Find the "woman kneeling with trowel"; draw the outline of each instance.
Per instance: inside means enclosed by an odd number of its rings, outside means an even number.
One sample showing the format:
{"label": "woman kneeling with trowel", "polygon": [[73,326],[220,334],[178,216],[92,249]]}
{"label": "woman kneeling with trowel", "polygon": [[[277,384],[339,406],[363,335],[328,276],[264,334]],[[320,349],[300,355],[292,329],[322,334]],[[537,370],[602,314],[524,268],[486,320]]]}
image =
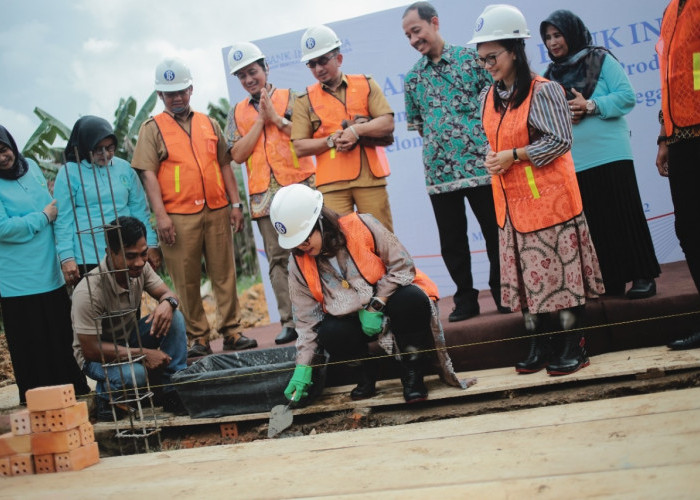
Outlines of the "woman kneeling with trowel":
{"label": "woman kneeling with trowel", "polygon": [[306,396],[311,384],[311,361],[315,352],[320,348],[327,350],[333,361],[345,361],[355,369],[358,385],[349,393],[352,399],[365,399],[375,395],[376,371],[368,357],[368,342],[375,340],[390,354],[395,354],[401,361],[403,391],[406,402],[411,403],[426,400],[428,392],[423,380],[425,351],[437,353],[440,376],[448,384],[464,388],[471,384],[457,379],[445,346],[444,335],[438,318],[437,287],[428,277],[416,269],[409,253],[393,234],[371,215],[351,213],[342,217],[323,205],[323,194],[304,185],[295,184],[280,189],[272,202],[270,213],[281,247],[293,249],[289,264],[289,287],[298,334],[296,368],[284,395],[290,400],[297,401]]}

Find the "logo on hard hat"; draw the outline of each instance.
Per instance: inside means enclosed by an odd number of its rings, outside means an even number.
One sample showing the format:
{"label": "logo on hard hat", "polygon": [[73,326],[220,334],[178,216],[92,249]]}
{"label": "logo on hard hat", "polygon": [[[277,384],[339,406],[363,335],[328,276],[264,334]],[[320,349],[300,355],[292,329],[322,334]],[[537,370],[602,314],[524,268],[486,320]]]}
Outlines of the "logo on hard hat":
{"label": "logo on hard hat", "polygon": [[174,71],[170,70],[166,70],[164,73],[164,79],[167,81],[171,81],[175,79],[175,75]]}
{"label": "logo on hard hat", "polygon": [[287,230],[283,223],[279,222],[275,222],[274,226],[277,232],[283,235],[286,234]]}
{"label": "logo on hard hat", "polygon": [[475,28],[475,32],[481,31],[480,30],[483,28],[484,22],[483,16],[477,19],[477,20]]}
{"label": "logo on hard hat", "polygon": [[305,44],[307,48],[308,49],[312,49],[315,47],[316,43],[314,38],[311,37],[307,39]]}
{"label": "logo on hard hat", "polygon": [[236,51],[235,51],[233,55],[233,59],[236,61],[240,61],[242,59],[243,55],[242,51],[238,50]]}

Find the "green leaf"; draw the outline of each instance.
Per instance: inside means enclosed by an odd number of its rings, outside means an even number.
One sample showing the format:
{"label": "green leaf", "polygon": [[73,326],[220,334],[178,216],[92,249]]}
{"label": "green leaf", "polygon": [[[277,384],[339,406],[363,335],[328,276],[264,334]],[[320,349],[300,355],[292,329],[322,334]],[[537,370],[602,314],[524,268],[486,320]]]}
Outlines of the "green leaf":
{"label": "green leaf", "polygon": [[141,126],[144,121],[149,117],[157,102],[157,93],[154,91],[148,98],[143,105],[134,118],[128,133],[128,137],[135,140],[136,139]]}

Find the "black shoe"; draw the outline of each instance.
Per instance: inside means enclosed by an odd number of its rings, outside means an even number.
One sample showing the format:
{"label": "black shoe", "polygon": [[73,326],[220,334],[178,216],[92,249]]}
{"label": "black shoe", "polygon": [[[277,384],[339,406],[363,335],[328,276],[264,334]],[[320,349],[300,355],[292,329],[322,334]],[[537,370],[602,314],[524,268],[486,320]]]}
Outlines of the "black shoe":
{"label": "black shoe", "polygon": [[166,412],[172,413],[177,416],[181,416],[188,415],[188,412],[178,394],[175,390],[171,390],[164,394],[163,409]]}
{"label": "black shoe", "polygon": [[368,399],[376,395],[376,376],[374,362],[366,361],[362,361],[359,366],[356,367],[356,380],[358,380],[357,386],[349,393],[352,400]]}
{"label": "black shoe", "polygon": [[480,307],[478,301],[474,301],[457,305],[455,307],[448,317],[448,322],[456,322],[465,320],[476,316],[480,314]]}
{"label": "black shoe", "polygon": [[696,332],[686,337],[679,339],[675,340],[668,344],[668,347],[673,350],[685,350],[700,347],[700,332]]}
{"label": "black shoe", "polygon": [[507,314],[512,313],[512,309],[508,307],[500,305],[501,304],[497,304],[496,303],[498,312],[502,314]]}
{"label": "black shoe", "polygon": [[233,336],[225,339],[223,346],[225,350],[242,350],[254,348],[258,346],[257,341],[254,339],[249,338],[242,334],[240,334],[237,339]]}
{"label": "black shoe", "polygon": [[550,342],[549,337],[540,336],[530,338],[530,348],[528,358],[515,364],[515,368],[516,372],[526,374],[534,373],[539,371],[546,367],[549,363],[549,359],[551,356]]}
{"label": "black shoe", "polygon": [[284,327],[280,333],[275,339],[275,344],[285,344],[293,341],[298,338],[298,334],[294,328],[290,327]]}
{"label": "black shoe", "polygon": [[130,412],[128,406],[122,404],[110,405],[109,401],[98,396],[96,399],[96,410],[95,417],[98,421],[107,422],[114,421],[114,416],[112,412],[112,406],[114,406],[114,410],[117,420],[121,420],[127,417]]}
{"label": "black shoe", "polygon": [[639,299],[648,298],[656,295],[656,285],[654,279],[634,279],[632,286],[626,293],[626,297],[630,299]]}
{"label": "black shoe", "polygon": [[187,353],[187,358],[202,357],[211,354],[212,352],[209,345],[205,345],[195,341],[189,349]]}
{"label": "black shoe", "polygon": [[590,365],[590,362],[585,349],[585,337],[577,333],[566,334],[560,354],[552,359],[547,367],[548,374],[554,376],[565,375],[570,374]]}
{"label": "black shoe", "polygon": [[422,371],[420,365],[420,359],[409,361],[402,361],[403,374],[401,380],[403,387],[403,393],[406,403],[414,403],[424,401],[428,398],[428,390],[424,383]]}

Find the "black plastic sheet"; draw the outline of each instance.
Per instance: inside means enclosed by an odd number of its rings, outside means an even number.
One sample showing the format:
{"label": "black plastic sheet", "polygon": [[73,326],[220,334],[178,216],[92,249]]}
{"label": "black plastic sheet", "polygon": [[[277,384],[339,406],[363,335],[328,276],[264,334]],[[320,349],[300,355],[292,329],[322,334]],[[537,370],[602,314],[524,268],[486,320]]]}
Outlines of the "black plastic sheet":
{"label": "black plastic sheet", "polygon": [[[199,360],[187,368],[172,375],[172,381],[191,418],[202,418],[265,412],[270,411],[274,405],[289,403],[283,393],[294,371],[296,350],[294,346],[210,355]],[[325,383],[328,354],[316,355],[312,378],[313,383],[309,396],[294,406],[304,406],[314,400],[323,390]]]}

